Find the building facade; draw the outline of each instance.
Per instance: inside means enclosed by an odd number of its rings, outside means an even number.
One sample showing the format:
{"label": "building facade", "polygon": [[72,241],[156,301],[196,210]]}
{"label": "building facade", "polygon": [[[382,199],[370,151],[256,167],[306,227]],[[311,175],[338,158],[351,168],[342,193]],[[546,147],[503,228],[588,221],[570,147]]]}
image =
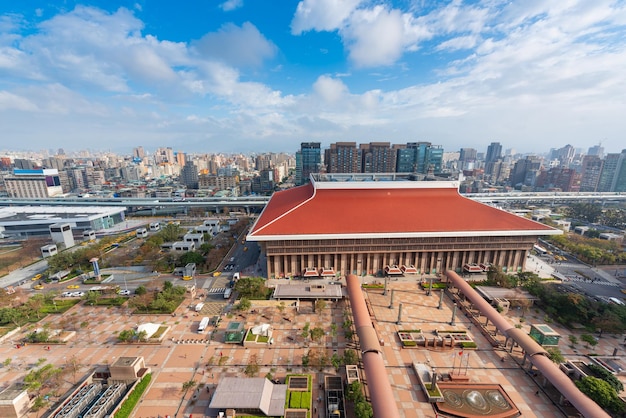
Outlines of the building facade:
{"label": "building facade", "polygon": [[22,198],[47,198],[57,196],[63,193],[59,176],[58,170],[54,169],[15,169],[13,175],[4,179],[7,192],[9,197]]}
{"label": "building facade", "polygon": [[368,182],[325,182],[315,181],[311,184],[275,193],[247,236],[247,240],[259,242],[266,256],[268,277],[282,277],[301,276],[305,270],[333,271],[337,274],[381,275],[387,266],[410,267],[419,273],[431,273],[449,269],[460,271],[465,263],[490,263],[500,266],[507,271],[517,271],[523,268],[527,256],[539,236],[563,233],[553,228],[465,198],[458,193],[458,182],[412,182],[408,181]]}
{"label": "building facade", "polygon": [[321,165],[321,143],[317,142],[307,142],[305,143],[301,143],[301,149],[296,152],[296,176],[295,181],[296,185],[301,185],[309,182],[309,178],[310,174],[319,172]]}

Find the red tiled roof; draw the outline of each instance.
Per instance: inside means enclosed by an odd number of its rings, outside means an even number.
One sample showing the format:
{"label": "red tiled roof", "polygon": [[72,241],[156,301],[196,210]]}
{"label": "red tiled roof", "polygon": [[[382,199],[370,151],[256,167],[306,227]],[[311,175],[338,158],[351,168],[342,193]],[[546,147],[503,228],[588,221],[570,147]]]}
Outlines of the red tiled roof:
{"label": "red tiled roof", "polygon": [[546,235],[560,232],[548,226],[463,197],[448,181],[440,186],[416,182],[408,186],[383,185],[377,184],[369,188],[360,183],[355,189],[345,185],[326,184],[319,188],[310,184],[275,193],[255,224],[249,235],[251,240],[298,238],[361,236],[382,236],[386,235],[405,236],[451,235],[457,232],[469,233],[476,232],[501,235],[508,233]]}

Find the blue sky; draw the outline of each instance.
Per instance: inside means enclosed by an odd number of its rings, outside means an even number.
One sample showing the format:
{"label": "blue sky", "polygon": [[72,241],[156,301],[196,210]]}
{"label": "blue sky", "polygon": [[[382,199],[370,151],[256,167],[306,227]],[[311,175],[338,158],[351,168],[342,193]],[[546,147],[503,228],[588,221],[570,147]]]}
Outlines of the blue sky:
{"label": "blue sky", "polygon": [[451,152],[467,146],[483,151],[492,140],[523,153],[542,152],[569,144],[584,149],[601,142],[609,153],[626,148],[626,5],[624,1],[499,0],[469,1],[402,0],[394,1],[325,0],[129,1],[48,1],[22,0],[0,4],[0,150],[84,149],[126,152],[139,145],[149,150],[165,145],[184,152],[295,151],[303,141],[319,141],[324,146],[339,141],[402,143],[427,140]]}

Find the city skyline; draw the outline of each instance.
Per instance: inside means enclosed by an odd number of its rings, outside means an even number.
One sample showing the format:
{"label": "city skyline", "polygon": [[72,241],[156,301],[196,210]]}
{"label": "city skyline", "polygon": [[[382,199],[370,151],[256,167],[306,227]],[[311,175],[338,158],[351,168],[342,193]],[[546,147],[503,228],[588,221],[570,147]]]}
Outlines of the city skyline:
{"label": "city skyline", "polygon": [[167,2],[119,1],[114,4],[98,0],[87,3],[71,0],[58,7],[38,0],[0,6],[0,122],[3,126],[3,146],[19,151],[64,148],[68,150],[90,149],[122,153],[140,145],[149,150],[166,146],[189,153],[296,152],[301,142],[321,142],[323,147],[342,141],[400,143],[426,141],[442,146],[447,153],[470,147],[484,153],[490,143],[498,142],[521,153],[543,153],[568,144],[584,150],[601,142],[606,152],[621,152],[624,123],[626,84],[620,70],[626,58],[624,35],[626,12],[624,2],[573,2],[566,5],[523,2],[423,2],[332,0],[277,1],[270,10],[261,2],[231,0],[187,6]]}

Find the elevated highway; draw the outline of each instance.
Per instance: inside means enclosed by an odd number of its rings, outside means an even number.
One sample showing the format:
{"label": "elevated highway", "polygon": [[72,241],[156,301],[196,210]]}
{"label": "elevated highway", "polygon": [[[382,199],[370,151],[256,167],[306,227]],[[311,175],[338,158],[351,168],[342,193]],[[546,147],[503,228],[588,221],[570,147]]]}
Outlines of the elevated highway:
{"label": "elevated highway", "polygon": [[[228,197],[188,198],[183,200],[174,198],[101,198],[93,197],[81,198],[77,197],[24,199],[25,198],[0,198],[0,206],[124,206],[132,209],[161,207],[166,208],[179,207],[190,208],[194,207],[215,208],[240,208],[248,211],[260,211],[266,205],[270,198],[269,196],[243,196],[241,197]],[[468,198],[485,203],[496,204],[535,202],[562,203],[586,201],[615,202],[621,202],[626,201],[626,193],[613,192],[609,193],[575,193],[553,192],[511,192],[509,193],[486,193],[464,194]]]}

